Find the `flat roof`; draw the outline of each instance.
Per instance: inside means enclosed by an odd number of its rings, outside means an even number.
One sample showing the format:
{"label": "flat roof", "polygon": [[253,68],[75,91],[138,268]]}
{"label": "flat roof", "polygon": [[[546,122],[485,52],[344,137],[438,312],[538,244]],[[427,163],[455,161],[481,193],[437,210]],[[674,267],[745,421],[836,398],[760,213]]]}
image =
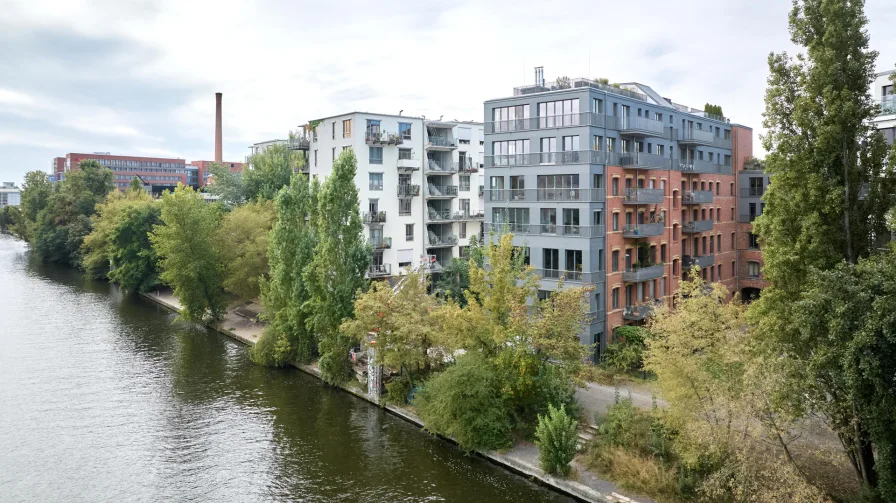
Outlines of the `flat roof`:
{"label": "flat roof", "polygon": [[885,71],[878,73],[877,73],[874,75],[878,77],[882,76],[894,74],[896,74],[896,69],[893,69]]}
{"label": "flat roof", "polygon": [[373,112],[359,111],[353,111],[312,120],[309,122],[318,121],[322,121],[330,119],[335,118],[356,114],[363,114],[380,116],[385,117],[412,119],[424,120],[423,117],[410,116],[387,114]]}

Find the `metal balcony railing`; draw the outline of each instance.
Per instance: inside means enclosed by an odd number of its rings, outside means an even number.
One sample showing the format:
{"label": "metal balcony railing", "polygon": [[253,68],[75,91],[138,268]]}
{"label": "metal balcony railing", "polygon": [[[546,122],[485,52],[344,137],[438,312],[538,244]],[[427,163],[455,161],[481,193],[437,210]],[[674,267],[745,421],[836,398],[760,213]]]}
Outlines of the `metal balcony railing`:
{"label": "metal balcony railing", "polygon": [[387,249],[391,248],[392,242],[392,237],[381,237],[379,238],[370,238],[370,242],[374,249]]}
{"label": "metal balcony railing", "polygon": [[635,238],[661,236],[665,231],[665,223],[632,224],[623,226],[623,238]]}
{"label": "metal balcony railing", "polygon": [[605,200],[606,196],[606,192],[604,188],[594,189],[564,188],[541,188],[537,189],[488,189],[484,191],[484,198],[488,201],[540,201],[573,202],[577,201],[588,202],[596,202]]}
{"label": "metal balcony railing", "polygon": [[418,196],[420,193],[420,185],[414,184],[399,184],[397,187],[397,194],[399,198],[404,198]]}
{"label": "metal balcony railing", "polygon": [[664,264],[655,264],[647,267],[639,267],[635,265],[623,272],[623,281],[631,283],[642,282],[660,278],[664,275],[665,269]]}
{"label": "metal balcony railing", "polygon": [[679,159],[679,170],[685,174],[689,173],[702,174],[731,174],[732,167],[729,165],[718,164],[710,161],[691,159]]}
{"label": "metal balcony railing", "polygon": [[608,164],[617,164],[626,168],[649,169],[670,170],[673,166],[673,159],[664,157],[657,154],[636,152],[632,153],[614,153],[608,156]]}
{"label": "metal balcony railing", "polygon": [[435,147],[456,148],[457,146],[456,142],[454,138],[443,136],[428,136],[428,147]]}
{"label": "metal balcony railing", "polygon": [[764,195],[765,189],[764,187],[749,187],[745,188],[740,188],[740,198],[756,197],[760,197]]}
{"label": "metal balcony railing", "polygon": [[306,136],[300,136],[298,137],[290,138],[286,144],[288,150],[299,150],[308,151],[310,147],[310,139]]}
{"label": "metal balcony railing", "polygon": [[431,248],[439,247],[456,246],[458,243],[458,237],[455,235],[442,235],[440,236],[430,232],[428,238],[427,246]]}
{"label": "metal balcony railing", "polygon": [[428,169],[427,174],[439,175],[440,174],[450,175],[458,173],[458,163],[453,161],[442,161],[428,160]]}
{"label": "metal balcony railing", "polygon": [[721,137],[713,137],[713,147],[730,150],[732,147],[732,141],[729,137],[728,139]]}
{"label": "metal balcony railing", "polygon": [[663,202],[665,197],[662,189],[629,188],[626,188],[624,194],[624,204],[659,204]]}
{"label": "metal balcony railing", "polygon": [[682,203],[687,205],[704,204],[709,204],[713,202],[714,193],[709,190],[699,190],[697,191],[685,191],[682,195]]}
{"label": "metal balcony railing", "polygon": [[520,118],[487,122],[485,125],[487,134],[542,129],[587,126],[606,127],[606,115],[592,112],[581,112],[579,113],[567,114]]}
{"label": "metal balcony railing", "polygon": [[590,226],[584,225],[531,224],[509,223],[487,223],[483,224],[484,233],[493,232],[497,234],[512,233],[516,235],[537,235],[560,236],[589,238],[598,237],[603,237],[606,231],[605,226],[599,225]]}
{"label": "metal balcony railing", "polygon": [[688,144],[711,145],[713,144],[714,138],[713,134],[709,131],[701,130],[694,128],[677,129],[677,140],[681,143]]}
{"label": "metal balcony railing", "polygon": [[616,117],[616,125],[622,135],[641,136],[664,136],[665,132],[664,123],[658,120],[634,116],[636,117]]}
{"label": "metal balcony railing", "polygon": [[452,220],[460,221],[469,220],[475,220],[484,218],[484,210],[480,210],[476,211],[464,211],[454,212],[451,217]]}
{"label": "metal balcony railing", "polygon": [[439,185],[429,184],[428,187],[427,196],[431,198],[450,198],[457,197],[458,193],[458,185]]}
{"label": "metal balcony railing", "polygon": [[536,269],[535,271],[538,276],[546,280],[553,280],[558,281],[562,279],[567,282],[577,283],[592,284],[601,283],[605,281],[605,275],[601,272],[583,272],[576,270],[571,271],[551,269]]}
{"label": "metal balcony railing", "polygon": [[706,219],[707,220],[698,220],[689,222],[685,222],[682,226],[682,232],[689,233],[697,233],[708,232],[713,230],[714,221]]}
{"label": "metal balcony railing", "polygon": [[582,150],[576,151],[548,152],[512,154],[494,155],[485,157],[485,167],[503,167],[516,166],[539,165],[598,163],[602,164],[606,162],[606,157],[602,151]]}
{"label": "metal balcony railing", "polygon": [[363,222],[366,224],[384,223],[386,220],[386,211],[377,211],[375,212],[363,212]]}
{"label": "metal balcony railing", "polygon": [[689,255],[684,255],[682,258],[682,266],[684,270],[690,269],[692,266],[697,266],[701,268],[706,268],[714,265],[714,255],[693,256]]}
{"label": "metal balcony railing", "polygon": [[365,140],[368,145],[378,146],[383,145],[398,145],[403,143],[403,139],[400,134],[383,131],[377,128],[370,128],[366,130]]}
{"label": "metal balcony railing", "polygon": [[367,276],[369,278],[382,277],[391,276],[391,264],[380,264],[378,265],[370,265],[368,269]]}
{"label": "metal balcony railing", "polygon": [[655,300],[640,304],[626,305],[623,310],[623,320],[640,321],[648,317],[662,304],[662,300],[656,298]]}
{"label": "metal balcony railing", "polygon": [[437,209],[427,205],[427,214],[428,220],[436,222],[450,222],[452,219],[451,209]]}
{"label": "metal balcony railing", "polygon": [[755,221],[755,219],[760,215],[754,214],[739,214],[738,217],[738,222],[741,223],[751,223]]}

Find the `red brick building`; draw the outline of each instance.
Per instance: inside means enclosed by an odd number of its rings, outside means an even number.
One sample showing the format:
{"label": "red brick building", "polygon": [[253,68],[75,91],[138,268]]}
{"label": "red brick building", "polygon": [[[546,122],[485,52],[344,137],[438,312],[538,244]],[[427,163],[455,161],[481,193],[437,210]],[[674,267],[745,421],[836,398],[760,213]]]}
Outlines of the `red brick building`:
{"label": "red brick building", "polygon": [[69,153],[63,158],[55,158],[54,165],[58,167],[59,159],[63,159],[63,165],[62,178],[66,172],[79,168],[80,161],[89,160],[95,160],[102,166],[109,168],[114,174],[114,183],[119,190],[125,190],[134,178],[138,177],[156,193],[175,188],[178,183],[188,185],[186,162],[182,159],[112,155],[107,153]]}
{"label": "red brick building", "polygon": [[[202,186],[206,185],[208,181],[209,171],[210,165],[216,161],[200,160],[192,161],[190,164],[198,168],[198,175],[199,185]],[[244,167],[244,163],[238,162],[231,162],[223,161],[222,164],[230,169],[234,173],[243,171]]]}

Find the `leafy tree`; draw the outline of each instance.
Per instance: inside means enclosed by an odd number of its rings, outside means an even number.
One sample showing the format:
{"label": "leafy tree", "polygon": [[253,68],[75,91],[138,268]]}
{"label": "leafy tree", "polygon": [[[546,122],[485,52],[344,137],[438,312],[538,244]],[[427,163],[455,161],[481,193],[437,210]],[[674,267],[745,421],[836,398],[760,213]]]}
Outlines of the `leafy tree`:
{"label": "leafy tree", "polygon": [[33,244],[34,240],[34,233],[37,221],[38,215],[49,203],[54,187],[47,174],[42,171],[31,171],[26,174],[22,188],[20,208],[21,218],[10,230],[22,239]]}
{"label": "leafy tree", "polygon": [[508,395],[503,391],[504,379],[501,372],[492,361],[477,353],[468,353],[457,358],[457,363],[428,381],[422,390],[415,396],[414,405],[429,431],[447,435],[456,440],[461,448],[468,452],[474,450],[490,450],[508,447],[512,444],[512,407],[508,402]]}
{"label": "leafy tree", "polygon": [[209,172],[213,181],[204,187],[208,193],[218,196],[225,205],[232,206],[236,206],[244,203],[247,199],[245,183],[243,173],[239,172],[233,172],[227,167],[219,163],[212,163],[209,167]]}
{"label": "leafy tree", "polygon": [[274,213],[273,203],[269,201],[260,201],[235,208],[224,216],[215,236],[221,253],[221,258],[224,268],[223,288],[245,299],[255,299],[260,295],[260,283],[268,273],[268,259],[267,254],[269,233],[273,223]]}
{"label": "leafy tree", "polygon": [[844,359],[822,359],[828,366],[813,366],[817,354],[829,354],[858,335],[847,333],[848,341],[814,338],[819,345],[806,343],[801,325],[800,301],[813,270],[831,270],[844,261],[851,264],[873,252],[887,234],[885,217],[896,185],[895,164],[885,162],[887,148],[881,135],[870,124],[877,111],[868,90],[874,78],[876,52],[869,50],[863,3],[843,0],[807,0],[796,2],[789,18],[792,41],[807,51],[794,61],[786,53],[769,55],[770,76],[766,97],[764,148],[768,151],[764,167],[774,178],[765,195],[766,208],[754,225],[763,245],[764,273],[771,285],[751,307],[749,315],[762,349],[770,356],[785,355],[779,366],[789,371],[778,389],[777,400],[824,415],[841,438],[859,476],[872,489],[878,484],[873,441],[868,441],[870,433],[862,403],[849,394],[836,394],[842,373],[864,372],[868,370],[843,365]]}
{"label": "leafy tree", "polygon": [[78,169],[69,172],[63,180],[57,184],[46,205],[38,214],[32,237],[33,249],[39,256],[48,261],[65,263],[76,266],[81,266],[81,247],[84,238],[91,230],[90,216],[94,214],[96,205],[104,200],[107,194],[114,190],[113,176],[110,170],[100,166],[95,160],[81,161]]}
{"label": "leafy tree", "polygon": [[114,192],[109,194],[105,202],[97,206],[97,214],[92,217],[92,232],[84,238],[82,246],[84,255],[83,266],[89,275],[96,277],[107,277],[127,290],[146,291],[158,283],[157,257],[149,239],[149,234],[160,221],[161,207],[141,188],[137,190],[129,190],[124,193]]}
{"label": "leafy tree", "polygon": [[353,151],[348,149],[342,152],[336,161],[332,172],[320,190],[316,219],[318,241],[310,267],[305,271],[304,278],[311,292],[311,299],[307,302],[310,314],[309,325],[316,335],[321,356],[319,365],[323,379],[330,384],[342,383],[350,377],[351,371],[348,355],[350,348],[360,341],[340,332],[340,324],[352,316],[355,295],[366,286],[365,274],[373,253],[362,235],[363,227],[360,216],[360,206],[355,178],[357,170],[357,160]]}
{"label": "leafy tree", "polygon": [[646,348],[646,341],[649,335],[645,328],[637,326],[621,326],[615,329],[615,342],[608,346],[603,356],[603,362],[620,371],[635,371],[640,370],[643,366],[643,354]]}
{"label": "leafy tree", "polygon": [[14,231],[20,224],[24,220],[19,206],[6,206],[0,209],[0,230],[5,231]]}
{"label": "leafy tree", "polygon": [[214,235],[221,221],[220,206],[206,203],[200,194],[188,186],[179,185],[174,191],[164,193],[161,202],[161,225],[154,226],[150,239],[159,259],[162,280],[172,287],[183,308],[181,315],[185,320],[204,321],[208,319],[218,319],[227,308],[222,289],[222,269]]}
{"label": "leafy tree", "polygon": [[451,299],[462,307],[466,305],[466,299],[465,292],[469,289],[470,281],[469,277],[470,265],[470,261],[474,261],[480,268],[484,267],[482,247],[478,242],[475,236],[470,237],[469,256],[465,258],[453,258],[444,268],[440,278],[435,287],[437,292],[446,297]]}
{"label": "leafy tree", "polygon": [[[413,388],[414,376],[429,368],[433,362],[427,351],[432,347],[438,328],[436,321],[430,314],[436,306],[435,298],[427,294],[426,280],[419,272],[409,272],[402,280],[396,293],[388,282],[374,282],[369,291],[359,296],[355,302],[353,318],[343,323],[340,330],[349,337],[375,347],[378,362],[388,367],[402,370]],[[367,336],[375,333],[373,341]]]}
{"label": "leafy tree", "polygon": [[245,193],[246,199],[252,201],[259,199],[273,200],[282,187],[288,185],[295,170],[305,162],[304,157],[296,151],[289,150],[286,145],[276,144],[268,147],[260,153],[253,155],[250,159],[251,169],[244,172]]}
{"label": "leafy tree", "polygon": [[317,242],[317,236],[314,225],[317,221],[317,199],[320,188],[316,179],[310,185],[305,175],[297,174],[292,177],[289,187],[282,188],[275,201],[275,220],[270,235],[267,253],[270,270],[270,280],[262,283],[262,297],[266,315],[270,323],[252,353],[252,359],[260,364],[282,366],[291,362],[308,363],[316,350],[316,341],[308,325],[309,314],[307,302],[311,299],[311,292],[303,276],[312,262]]}
{"label": "leafy tree", "polygon": [[145,191],[144,185],[139,178],[135,176],[131,181],[128,188],[128,191]]}
{"label": "leafy tree", "polygon": [[570,471],[570,463],[576,454],[577,448],[577,421],[566,413],[565,407],[561,405],[559,409],[550,404],[546,415],[538,415],[538,425],[536,429],[536,444],[539,450],[539,459],[542,470],[550,474],[568,475]]}

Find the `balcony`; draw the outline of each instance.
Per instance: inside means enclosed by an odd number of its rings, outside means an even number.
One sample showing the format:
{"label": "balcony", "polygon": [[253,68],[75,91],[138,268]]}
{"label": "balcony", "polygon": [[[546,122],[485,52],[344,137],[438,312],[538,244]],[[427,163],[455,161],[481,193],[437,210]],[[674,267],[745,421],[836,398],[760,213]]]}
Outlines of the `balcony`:
{"label": "balcony", "polygon": [[699,190],[697,191],[685,191],[682,195],[682,204],[688,205],[711,204],[713,201],[713,192],[709,190]]}
{"label": "balcony", "polygon": [[306,136],[299,136],[287,140],[286,146],[288,150],[308,151],[310,147],[310,139]]}
{"label": "balcony", "polygon": [[641,321],[648,317],[662,304],[662,300],[656,299],[655,300],[641,304],[631,305],[626,305],[623,310],[623,319],[631,321]]}
{"label": "balcony", "polygon": [[403,143],[403,139],[401,135],[397,133],[391,133],[377,129],[379,128],[371,128],[366,131],[365,140],[367,145],[374,146],[399,145]]}
{"label": "balcony", "polygon": [[731,165],[727,165],[717,164],[711,161],[690,159],[679,159],[679,170],[684,174],[718,174],[729,175],[732,173],[732,169]]}
{"label": "balcony", "polygon": [[603,237],[606,231],[605,226],[599,225],[595,226],[579,225],[534,224],[505,223],[485,223],[483,226],[483,232],[493,232],[497,234],[512,233],[515,235],[534,235],[557,236],[590,238],[599,237]]}
{"label": "balcony", "polygon": [[427,197],[431,199],[443,199],[454,198],[458,196],[458,185],[440,185],[428,184]]}
{"label": "balcony", "polygon": [[749,187],[747,188],[740,188],[740,198],[756,198],[764,196],[764,187]]}
{"label": "balcony", "polygon": [[732,148],[732,141],[729,137],[728,139],[721,137],[714,137],[713,142],[713,147],[731,150]]}
{"label": "balcony", "polygon": [[410,173],[419,170],[421,166],[420,160],[411,158],[399,158],[397,161],[397,171],[400,173]]}
{"label": "balcony", "polygon": [[660,222],[658,223],[652,223],[625,225],[623,228],[623,238],[638,238],[660,236],[664,234],[665,230],[665,223]]}
{"label": "balcony", "polygon": [[661,137],[665,136],[665,127],[663,122],[645,117],[617,117],[616,124],[620,135],[624,135],[640,137]]}
{"label": "balcony", "polygon": [[381,237],[377,238],[375,237],[371,237],[370,242],[374,249],[380,250],[383,249],[387,249],[391,248],[392,241],[392,237]]}
{"label": "balcony", "polygon": [[437,209],[427,205],[427,216],[429,221],[433,222],[446,223],[450,223],[452,220],[452,214],[450,209]]}
{"label": "balcony", "polygon": [[751,223],[755,221],[755,219],[760,215],[754,214],[739,214],[738,217],[738,222],[741,223]]}
{"label": "balcony", "polygon": [[625,168],[669,170],[672,169],[673,161],[671,158],[666,158],[657,154],[652,154],[636,152],[637,153],[625,153],[612,155],[608,161],[611,165],[614,160],[621,166]]}
{"label": "balcony", "polygon": [[455,235],[442,235],[440,236],[431,231],[428,234],[427,248],[433,248],[452,247],[458,245],[458,237]]}
{"label": "balcony", "polygon": [[686,128],[677,130],[677,139],[680,144],[687,145],[712,146],[714,141],[714,136],[712,132],[691,128]]}
{"label": "balcony", "polygon": [[458,171],[461,173],[468,174],[479,173],[479,163],[465,163],[464,166],[460,167]]}
{"label": "balcony", "polygon": [[549,269],[536,269],[535,271],[538,276],[545,280],[551,280],[558,281],[562,279],[567,282],[591,284],[604,282],[604,274],[596,272],[593,273],[589,272],[573,271]]}
{"label": "balcony", "polygon": [[391,264],[380,264],[378,265],[370,265],[367,272],[367,278],[376,278],[387,277],[391,275]]}
{"label": "balcony", "polygon": [[430,159],[427,165],[428,166],[427,175],[452,175],[458,173],[458,163],[453,161],[437,161]]}
{"label": "balcony", "polygon": [[487,122],[485,126],[487,134],[546,129],[587,126],[602,127],[606,127],[606,117],[604,114],[589,112],[582,112],[578,113],[546,116],[520,118],[497,121]]}
{"label": "balcony", "polygon": [[409,198],[420,195],[420,185],[414,184],[401,184],[397,186],[397,198]]}
{"label": "balcony", "polygon": [[451,219],[455,221],[465,221],[482,220],[484,217],[484,210],[477,211],[464,211],[456,212],[452,214]]}
{"label": "balcony", "polygon": [[551,152],[513,154],[494,155],[485,157],[485,167],[498,167],[542,165],[581,164],[593,163],[602,164],[606,163],[606,157],[605,153],[601,151],[583,150],[577,151]]}
{"label": "balcony", "polygon": [[661,204],[665,199],[663,189],[626,188],[624,195],[624,204]]}
{"label": "balcony", "polygon": [[377,211],[375,212],[364,212],[362,217],[365,224],[381,224],[386,222],[386,211]]}
{"label": "balcony", "polygon": [[714,265],[714,255],[695,256],[685,255],[682,258],[682,264],[683,270],[689,270],[691,267],[696,266],[700,267],[702,269],[707,268]]}
{"label": "balcony", "polygon": [[648,281],[662,277],[664,275],[665,269],[664,264],[656,264],[645,267],[638,267],[635,265],[631,268],[623,272],[623,281],[629,283],[634,283]]}
{"label": "balcony", "polygon": [[896,114],[896,95],[891,95],[884,96],[881,100],[875,100],[876,103],[880,105],[881,109],[881,116],[888,115],[892,115]]}
{"label": "balcony", "polygon": [[436,136],[430,135],[427,140],[426,148],[430,150],[434,150],[449,151],[457,148],[457,144],[455,139],[447,136]]}
{"label": "balcony", "polygon": [[685,222],[682,226],[682,232],[687,233],[698,233],[709,232],[713,230],[714,220],[698,220],[689,222]]}
{"label": "balcony", "polygon": [[484,190],[484,200],[494,202],[517,201],[572,202],[595,202],[604,201],[606,197],[605,189],[553,188],[542,188],[538,189],[490,189]]}

